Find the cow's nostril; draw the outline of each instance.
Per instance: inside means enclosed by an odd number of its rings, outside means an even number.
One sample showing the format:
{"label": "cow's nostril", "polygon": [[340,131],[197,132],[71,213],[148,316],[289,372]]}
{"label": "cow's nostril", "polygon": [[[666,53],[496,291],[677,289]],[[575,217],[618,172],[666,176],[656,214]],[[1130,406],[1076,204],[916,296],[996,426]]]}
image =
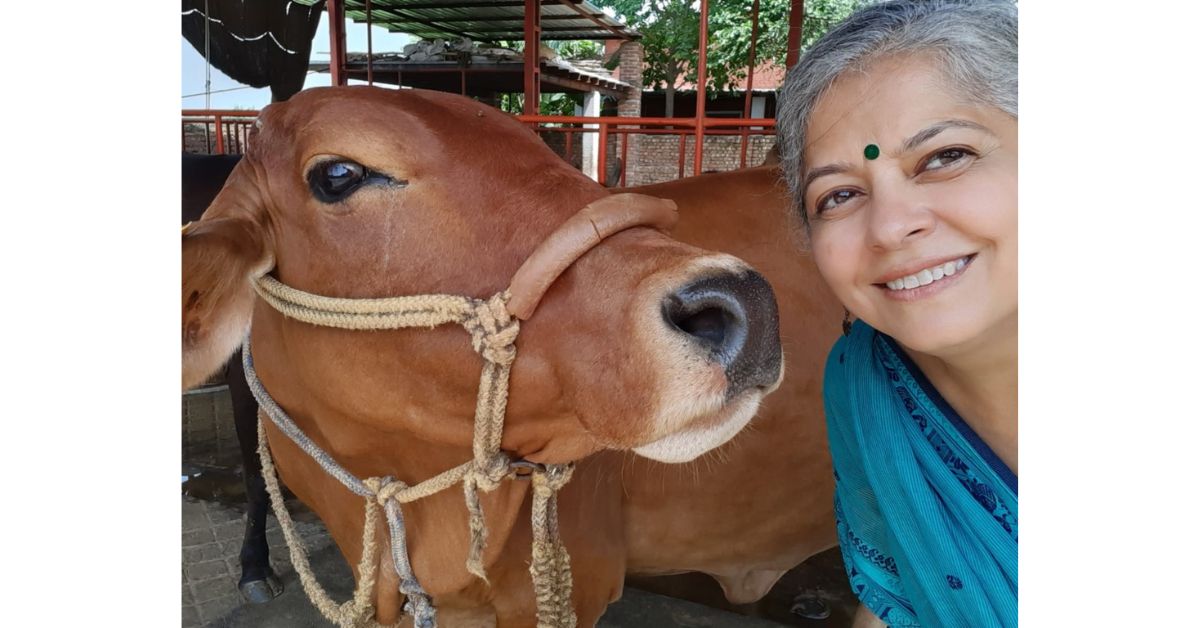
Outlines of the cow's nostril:
{"label": "cow's nostril", "polygon": [[689,315],[682,315],[672,321],[676,327],[692,336],[698,337],[711,343],[716,346],[721,346],[725,339],[727,327],[732,321],[732,317],[727,311],[714,307],[709,307]]}
{"label": "cow's nostril", "polygon": [[704,348],[713,360],[724,369],[729,383],[727,395],[731,397],[749,388],[769,388],[777,382],[782,366],[777,306],[772,288],[761,275],[753,271],[739,273],[722,273],[697,280],[674,291],[663,301],[663,315],[668,324]]}
{"label": "cow's nostril", "polygon": [[691,284],[670,295],[664,303],[663,315],[669,324],[698,343],[711,353],[714,358],[723,365],[729,365],[740,352],[746,336],[747,326],[745,307],[736,294],[729,290],[721,279],[706,279]]}

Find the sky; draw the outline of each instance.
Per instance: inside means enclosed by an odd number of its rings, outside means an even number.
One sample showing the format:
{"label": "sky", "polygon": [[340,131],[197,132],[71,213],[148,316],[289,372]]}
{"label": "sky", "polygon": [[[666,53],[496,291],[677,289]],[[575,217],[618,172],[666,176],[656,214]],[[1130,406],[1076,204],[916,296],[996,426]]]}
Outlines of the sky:
{"label": "sky", "polygon": [[[214,67],[211,71],[211,91],[232,90],[211,95],[211,104],[206,107],[204,94],[206,64],[203,56],[181,35],[182,84],[181,99],[181,108],[244,109],[259,109],[270,103],[270,88],[251,88],[229,78]],[[397,52],[416,39],[406,34],[391,33],[380,27],[372,26],[372,48],[374,52]],[[323,12],[313,43],[310,62],[329,61],[330,44],[327,13]],[[347,51],[352,52],[365,52],[367,48],[367,28],[365,24],[356,24],[347,19],[346,26]],[[332,85],[329,73],[312,73],[306,79],[305,88]],[[350,81],[354,85],[360,81]]]}

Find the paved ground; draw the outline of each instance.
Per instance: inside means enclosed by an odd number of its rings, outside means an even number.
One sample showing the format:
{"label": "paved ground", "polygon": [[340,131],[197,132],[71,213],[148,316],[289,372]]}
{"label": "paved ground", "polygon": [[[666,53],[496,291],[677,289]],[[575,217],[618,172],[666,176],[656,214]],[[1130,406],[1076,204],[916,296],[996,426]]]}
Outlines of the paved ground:
{"label": "paved ground", "polygon": [[[244,512],[219,502],[194,499],[184,496],[183,501],[183,555],[182,628],[213,626],[329,626],[308,601],[292,569],[278,524],[269,517],[268,540],[272,550],[271,561],[285,588],[285,592],[270,604],[255,606],[244,605],[237,588],[240,569],[238,558],[244,526]],[[326,577],[323,582],[336,599],[348,598],[353,586],[352,577],[320,523],[297,521],[297,527],[307,543],[315,568]],[[242,619],[247,610],[269,611],[278,623],[248,623]]]}
{"label": "paved ground", "polygon": [[[274,518],[270,518],[267,535],[271,548],[271,563],[283,583],[283,593],[268,604],[243,604],[238,590],[238,559],[244,515],[234,506],[184,496],[184,513],[184,592],[182,596],[182,627],[187,628],[211,627],[230,628],[324,628],[330,626],[308,600],[288,559],[286,546]],[[705,628],[778,628],[786,624],[743,615],[627,587],[622,598],[610,607],[598,625],[602,628],[684,627]],[[354,587],[353,576],[319,521],[299,521],[295,523],[309,548],[314,572],[335,600],[349,599]]]}
{"label": "paved ground", "polygon": [[[238,557],[244,526],[244,493],[236,471],[239,459],[230,421],[227,394],[220,389],[184,397],[182,531],[182,628],[324,628],[329,626],[307,599],[289,561],[287,549],[273,515],[267,517],[272,566],[284,585],[284,593],[265,605],[244,604],[236,587],[240,571]],[[610,607],[598,626],[605,628],[654,628],[674,626],[692,628],[776,628],[783,626],[842,628],[849,626],[855,600],[845,585],[836,548],[815,557],[785,576],[766,598],[752,605],[734,606],[725,601],[716,582],[701,573],[665,578],[630,578],[621,600]],[[354,587],[351,572],[317,518],[296,501],[290,508],[309,550],[314,571],[335,600],[348,600]],[[827,620],[808,620],[788,612],[797,592],[819,592],[832,611]]]}
{"label": "paved ground", "polygon": [[[268,540],[272,550],[272,563],[284,586],[284,593],[271,602],[261,605],[244,605],[236,588],[239,573],[238,556],[243,528],[243,513],[234,506],[184,496],[183,501],[183,562],[182,627],[187,628],[212,627],[231,628],[313,628],[330,626],[310,604],[291,566],[279,528],[272,516],[268,529]],[[678,626],[701,628],[777,628],[784,625],[770,620],[748,617],[694,603],[627,587],[621,600],[610,608],[599,625],[603,628]],[[335,601],[349,599],[353,588],[351,573],[319,522],[298,521],[297,525],[309,548],[314,570]]]}

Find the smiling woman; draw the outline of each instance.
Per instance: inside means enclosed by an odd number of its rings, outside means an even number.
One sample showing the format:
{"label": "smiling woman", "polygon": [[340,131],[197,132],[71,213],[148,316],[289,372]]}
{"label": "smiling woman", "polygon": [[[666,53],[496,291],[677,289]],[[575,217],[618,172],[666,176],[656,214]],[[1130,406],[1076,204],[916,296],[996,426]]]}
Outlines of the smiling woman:
{"label": "smiling woman", "polygon": [[837,486],[835,508],[846,571],[864,606],[855,625],[1016,626],[1017,570],[1017,48],[1016,7],[1008,1],[899,1],[865,8],[828,33],[788,72],[778,117],[783,170],[821,275],[857,321],[833,348],[825,370],[825,403]]}

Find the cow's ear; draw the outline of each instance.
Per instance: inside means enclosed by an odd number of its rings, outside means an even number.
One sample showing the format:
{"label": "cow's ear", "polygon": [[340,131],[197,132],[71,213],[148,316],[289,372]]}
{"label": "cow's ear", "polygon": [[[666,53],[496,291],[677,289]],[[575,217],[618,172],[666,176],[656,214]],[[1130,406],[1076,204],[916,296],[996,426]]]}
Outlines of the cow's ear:
{"label": "cow's ear", "polygon": [[[184,390],[202,383],[222,366],[238,347],[249,327],[256,295],[250,282],[272,269],[274,261],[260,217],[262,212],[245,206],[246,195],[238,194],[227,185],[201,220],[184,226],[182,248],[182,382]],[[223,206],[236,201],[237,207]]]}

